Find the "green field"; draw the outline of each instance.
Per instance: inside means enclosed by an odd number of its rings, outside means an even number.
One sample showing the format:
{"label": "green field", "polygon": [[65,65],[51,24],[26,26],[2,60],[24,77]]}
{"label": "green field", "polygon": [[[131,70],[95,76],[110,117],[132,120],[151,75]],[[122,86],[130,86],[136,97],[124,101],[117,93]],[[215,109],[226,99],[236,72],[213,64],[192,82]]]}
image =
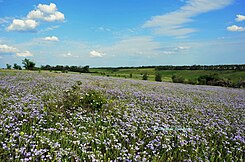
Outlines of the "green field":
{"label": "green field", "polygon": [[[179,75],[185,78],[186,81],[190,80],[194,80],[203,75],[216,74],[217,74],[222,78],[229,79],[233,82],[236,82],[240,80],[245,80],[245,71],[225,70],[220,71],[216,70],[160,70],[162,71],[157,71],[162,74],[162,80],[166,82],[172,82],[171,76],[175,75]],[[92,72],[97,72],[93,75],[102,75],[116,77],[130,78],[130,74],[132,74],[132,78],[141,80],[143,75],[143,74],[147,73],[149,76],[148,80],[150,80],[154,81],[156,72],[155,68],[143,68],[135,69],[137,68],[125,69],[109,69],[93,68],[89,70]]]}

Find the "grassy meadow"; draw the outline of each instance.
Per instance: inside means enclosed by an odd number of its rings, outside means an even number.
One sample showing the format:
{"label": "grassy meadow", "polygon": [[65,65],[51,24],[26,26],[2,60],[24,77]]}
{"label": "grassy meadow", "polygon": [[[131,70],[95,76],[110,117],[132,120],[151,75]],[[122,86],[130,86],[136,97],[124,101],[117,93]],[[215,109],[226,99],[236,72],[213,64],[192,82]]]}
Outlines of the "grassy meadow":
{"label": "grassy meadow", "polygon": [[153,161],[157,162],[174,161],[244,161],[245,139],[245,90],[221,87],[155,82],[109,77],[94,76],[89,74],[80,74],[44,72],[1,70],[0,75],[0,161],[13,161],[17,162],[24,161]]}

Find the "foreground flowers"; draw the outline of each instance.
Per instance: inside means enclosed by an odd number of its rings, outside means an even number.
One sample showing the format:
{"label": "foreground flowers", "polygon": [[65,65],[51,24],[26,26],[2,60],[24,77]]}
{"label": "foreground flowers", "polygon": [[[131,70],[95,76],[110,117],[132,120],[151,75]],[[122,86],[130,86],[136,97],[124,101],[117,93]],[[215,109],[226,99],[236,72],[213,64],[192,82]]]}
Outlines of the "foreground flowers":
{"label": "foreground flowers", "polygon": [[[44,161],[51,160],[64,161],[68,160],[81,161],[157,161],[200,161],[204,160],[215,161],[244,161],[245,139],[245,90],[227,88],[151,82],[98,77],[86,75],[25,72],[10,72],[0,71],[0,142],[0,159],[7,161]],[[101,109],[90,110],[88,105],[77,105],[73,108],[68,109],[70,102],[64,98],[78,82],[79,89],[76,95],[86,95],[88,91],[93,91],[103,95],[106,100]],[[96,97],[92,102],[97,106]]]}

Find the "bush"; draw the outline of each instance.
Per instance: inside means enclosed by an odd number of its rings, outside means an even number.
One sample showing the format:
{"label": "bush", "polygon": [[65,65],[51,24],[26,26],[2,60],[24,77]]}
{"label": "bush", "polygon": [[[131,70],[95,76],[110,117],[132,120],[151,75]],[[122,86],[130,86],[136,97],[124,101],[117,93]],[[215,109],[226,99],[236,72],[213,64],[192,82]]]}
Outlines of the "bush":
{"label": "bush", "polygon": [[162,75],[160,73],[156,73],[155,77],[155,81],[162,82]]}
{"label": "bush", "polygon": [[129,77],[132,78],[133,76],[133,74],[131,72]]}
{"label": "bush", "polygon": [[103,106],[103,105],[107,103],[107,101],[103,95],[101,93],[94,90],[91,90],[84,94],[80,99],[80,101],[83,106],[83,107],[92,109],[93,111],[97,110],[101,110]]}
{"label": "bush", "polygon": [[22,70],[21,66],[16,64],[16,62],[13,67],[14,69],[18,70]]}
{"label": "bush", "polygon": [[240,80],[237,82],[232,83],[232,87],[237,88],[245,88],[245,81],[241,80]]}
{"label": "bush", "polygon": [[11,65],[10,64],[6,64],[7,69],[11,69]]}
{"label": "bush", "polygon": [[86,110],[89,112],[98,111],[102,110],[103,105],[107,103],[107,101],[105,97],[100,92],[93,90],[87,90],[87,91],[82,93],[82,91],[80,86],[82,83],[80,82],[76,82],[78,83],[74,85],[70,88],[72,89],[65,90],[62,98],[58,105],[62,112],[66,114],[66,110],[69,110],[73,112],[73,111]]}
{"label": "bush", "polygon": [[198,78],[198,83],[201,85],[215,85],[217,81],[221,80],[219,76],[217,75],[219,74],[210,74],[208,75],[203,75]]}
{"label": "bush", "polygon": [[184,78],[182,76],[178,75],[173,75],[172,77],[172,81],[175,83],[184,83]]}
{"label": "bush", "polygon": [[195,85],[199,84],[198,83],[197,79],[189,79],[187,83],[190,84]]}
{"label": "bush", "polygon": [[146,73],[144,74],[142,79],[144,80],[148,80],[148,74]]}

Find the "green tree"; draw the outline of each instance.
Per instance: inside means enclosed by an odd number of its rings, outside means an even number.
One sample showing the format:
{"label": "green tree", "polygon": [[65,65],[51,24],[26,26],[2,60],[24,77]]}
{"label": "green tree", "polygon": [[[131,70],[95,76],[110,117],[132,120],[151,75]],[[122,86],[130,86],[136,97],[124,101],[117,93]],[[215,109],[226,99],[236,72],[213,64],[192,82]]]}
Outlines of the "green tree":
{"label": "green tree", "polygon": [[16,62],[13,67],[14,69],[18,70],[22,70],[21,66],[16,64]]}
{"label": "green tree", "polygon": [[172,78],[173,83],[184,83],[184,78],[180,75],[173,75]]}
{"label": "green tree", "polygon": [[142,79],[144,80],[148,80],[148,74],[146,73],[144,74]]}
{"label": "green tree", "polygon": [[158,71],[155,76],[155,81],[162,82],[162,76]]}
{"label": "green tree", "polygon": [[35,66],[35,63],[31,61],[30,60],[25,58],[26,59],[22,60],[22,64],[23,64],[26,70],[34,70]]}
{"label": "green tree", "polygon": [[6,64],[7,69],[11,69],[11,65],[10,64]]}
{"label": "green tree", "polygon": [[88,65],[83,67],[83,72],[85,73],[89,73],[89,66]]}

